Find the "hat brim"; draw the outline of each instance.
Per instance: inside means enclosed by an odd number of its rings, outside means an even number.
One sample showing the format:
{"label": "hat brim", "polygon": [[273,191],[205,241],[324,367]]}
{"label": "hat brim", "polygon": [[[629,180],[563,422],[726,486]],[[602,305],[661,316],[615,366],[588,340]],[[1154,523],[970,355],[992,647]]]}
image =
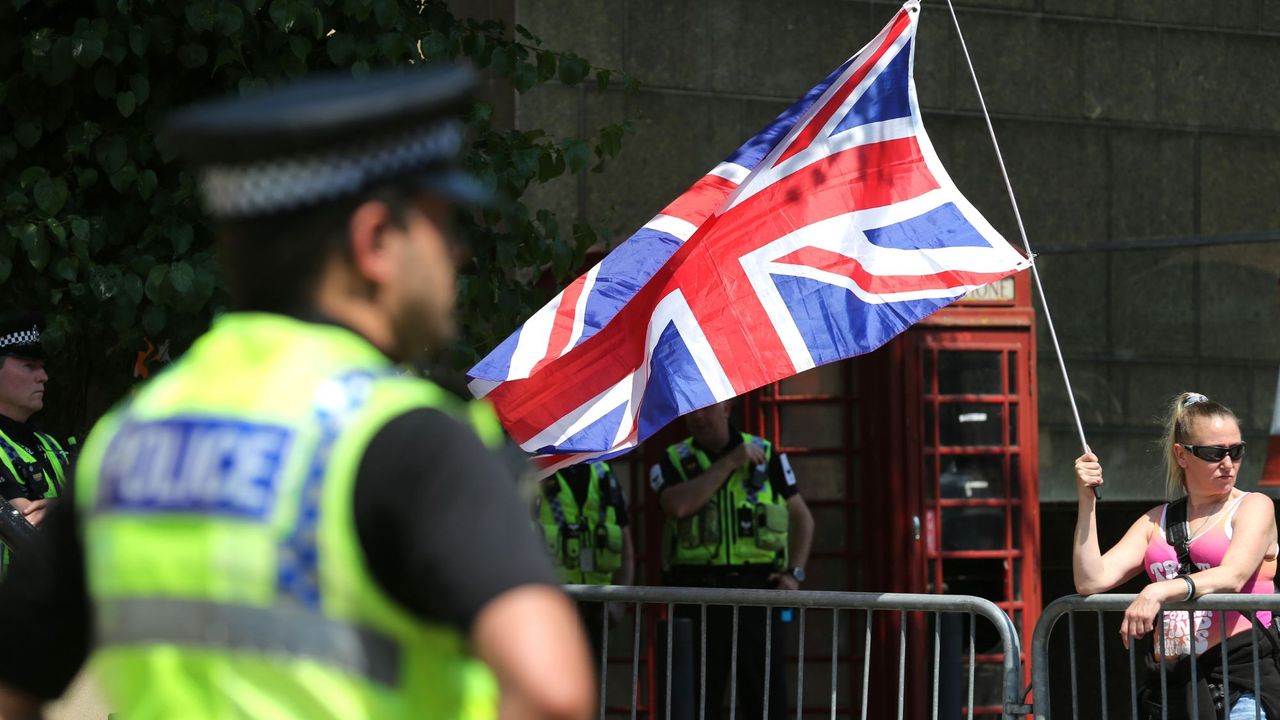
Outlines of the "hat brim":
{"label": "hat brim", "polygon": [[0,356],[9,356],[31,360],[47,360],[47,355],[42,346],[38,344],[23,344],[6,347],[0,350]]}
{"label": "hat brim", "polygon": [[426,193],[461,205],[487,207],[493,202],[493,193],[473,176],[461,168],[448,168],[417,176],[413,181],[414,186]]}

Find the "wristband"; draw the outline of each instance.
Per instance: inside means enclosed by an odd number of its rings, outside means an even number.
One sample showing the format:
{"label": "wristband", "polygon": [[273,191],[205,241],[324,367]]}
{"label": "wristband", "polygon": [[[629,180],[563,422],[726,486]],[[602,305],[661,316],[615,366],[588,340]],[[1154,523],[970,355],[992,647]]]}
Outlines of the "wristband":
{"label": "wristband", "polygon": [[1180,574],[1175,577],[1181,579],[1187,584],[1188,588],[1187,595],[1183,598],[1183,602],[1191,601],[1194,597],[1196,592],[1196,585],[1190,576],[1186,574]]}

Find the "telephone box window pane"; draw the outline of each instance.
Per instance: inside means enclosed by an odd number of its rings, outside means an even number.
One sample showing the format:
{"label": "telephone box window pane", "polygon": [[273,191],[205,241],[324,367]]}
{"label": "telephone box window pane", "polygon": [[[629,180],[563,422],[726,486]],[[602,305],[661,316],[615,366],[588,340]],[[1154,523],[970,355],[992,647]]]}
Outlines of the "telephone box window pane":
{"label": "telephone box window pane", "polygon": [[1002,353],[998,351],[938,351],[938,369],[937,369],[939,389],[940,394],[1003,394],[1003,382]]}
{"label": "telephone box window pane", "polygon": [[851,468],[845,455],[814,455],[795,453],[788,453],[788,460],[796,476],[798,486],[806,500],[842,500],[849,496],[851,490],[857,498],[855,467]]}
{"label": "telephone box window pane", "polygon": [[1017,351],[1009,351],[1007,355],[1008,359],[1008,390],[1009,394],[1017,394],[1017,380],[1018,376],[1017,367]]}
{"label": "telephone box window pane", "polygon": [[1020,455],[1016,454],[1011,454],[1009,458],[1009,470],[1010,492],[1011,497],[1015,499],[1019,498],[1021,494]]}
{"label": "telephone box window pane", "polygon": [[1018,437],[1018,406],[1015,404],[1009,404],[1009,445],[1015,447],[1019,444]]}
{"label": "telephone box window pane", "polygon": [[839,507],[816,506],[811,509],[814,519],[813,552],[820,553],[842,553],[848,550],[847,543],[847,527],[861,528],[861,526],[856,520],[856,513],[851,517],[846,517],[846,509]]}
{"label": "telephone box window pane", "polygon": [[845,361],[821,365],[783,380],[777,383],[777,394],[781,396],[804,395],[817,395],[836,396],[843,395],[846,391],[844,378],[849,366]]}
{"label": "telephone box window pane", "polygon": [[925,394],[932,394],[934,389],[933,379],[934,371],[934,351],[925,348],[922,352],[922,389]]}
{"label": "telephone box window pane", "polygon": [[924,402],[924,413],[923,438],[925,447],[933,447],[935,435],[934,410],[934,404],[930,401]]}
{"label": "telephone box window pane", "polygon": [[1004,494],[1004,477],[1002,456],[994,454],[986,455],[958,456],[944,456],[941,460],[941,474],[939,478],[941,497],[951,499],[969,499],[1002,498]]}
{"label": "telephone box window pane", "polygon": [[949,507],[942,510],[942,534],[941,543],[944,550],[1004,550],[1005,527],[1004,507]]}
{"label": "telephone box window pane", "polygon": [[931,500],[935,499],[935,487],[938,480],[938,465],[936,456],[926,456],[925,461],[924,494],[926,499]]}
{"label": "telephone box window pane", "polygon": [[845,445],[845,430],[846,426],[843,403],[810,403],[787,403],[779,408],[779,441],[784,446],[811,449],[843,449]]}
{"label": "telephone box window pane", "polygon": [[[998,558],[971,559],[967,558],[949,558],[943,562],[943,574],[946,593],[978,596],[996,602],[1007,601],[1004,596],[1005,578],[1004,559]],[[986,652],[987,642],[993,641],[998,648],[999,640],[998,633],[991,623],[979,619],[977,646],[979,652]]]}
{"label": "telephone box window pane", "polygon": [[942,446],[1003,446],[1003,405],[991,403],[946,403],[939,406],[939,440]]}

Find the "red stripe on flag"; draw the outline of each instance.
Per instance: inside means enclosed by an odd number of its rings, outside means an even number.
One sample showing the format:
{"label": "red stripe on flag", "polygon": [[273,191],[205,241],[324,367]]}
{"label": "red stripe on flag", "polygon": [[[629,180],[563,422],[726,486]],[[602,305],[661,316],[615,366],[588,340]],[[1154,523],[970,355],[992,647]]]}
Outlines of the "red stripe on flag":
{"label": "red stripe on flag", "polygon": [[[717,259],[731,257],[733,261],[714,263],[720,301],[713,292],[701,291],[697,297],[711,296],[699,303],[688,292],[689,302],[718,358],[722,359],[735,391],[739,394],[795,373],[790,357],[737,258],[812,223],[851,212],[889,205],[921,195],[938,187],[923,158],[915,138],[910,137],[850,148],[811,164],[758,192],[717,220],[704,242],[708,253]],[[685,287],[706,287],[708,280],[699,279],[696,283],[681,283]]]}
{"label": "red stripe on flag", "polygon": [[564,290],[554,318],[545,355],[530,369],[530,374],[536,373],[542,367],[559,356],[571,337],[576,317],[577,303],[586,284],[587,273],[579,277]]}
{"label": "red stripe on flag", "polygon": [[524,443],[629,375],[643,363],[647,324],[658,301],[677,288],[682,290],[738,394],[794,373],[794,367],[741,266],[739,258],[805,225],[836,215],[885,205],[915,197],[938,187],[912,137],[853,147],[814,163],[769,186],[718,217],[711,218],[662,266],[605,328],[527,378],[504,382],[487,395],[516,443]]}
{"label": "red stripe on flag", "polygon": [[866,270],[864,266],[852,257],[820,248],[810,246],[801,248],[774,261],[779,263],[808,266],[850,278],[861,288],[876,295],[928,290],[944,290],[962,286],[980,286],[994,282],[1006,276],[1008,272],[985,273],[979,272],[947,271],[929,275],[877,275]]}
{"label": "red stripe on flag", "polygon": [[774,164],[775,167],[808,147],[821,131],[831,117],[909,25],[910,21],[905,9],[895,18],[883,43],[875,51],[838,89],[823,105]]}
{"label": "red stripe on flag", "polygon": [[720,207],[724,200],[737,187],[737,183],[716,175],[708,174],[699,180],[684,193],[671,202],[660,214],[677,218],[688,222],[696,227],[700,225]]}

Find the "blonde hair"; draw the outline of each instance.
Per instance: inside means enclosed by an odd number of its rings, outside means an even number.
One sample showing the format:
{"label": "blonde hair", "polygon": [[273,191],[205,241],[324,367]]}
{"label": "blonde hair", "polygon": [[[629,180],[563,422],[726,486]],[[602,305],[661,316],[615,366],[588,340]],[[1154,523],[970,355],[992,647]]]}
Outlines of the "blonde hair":
{"label": "blonde hair", "polygon": [[1236,415],[1227,407],[1210,399],[1203,394],[1192,392],[1183,392],[1173,399],[1164,421],[1164,431],[1161,442],[1164,450],[1164,460],[1166,475],[1166,496],[1170,501],[1186,495],[1185,482],[1185,471],[1178,463],[1174,448],[1175,444],[1189,442],[1191,430],[1194,422],[1201,419],[1226,418],[1238,423]]}

